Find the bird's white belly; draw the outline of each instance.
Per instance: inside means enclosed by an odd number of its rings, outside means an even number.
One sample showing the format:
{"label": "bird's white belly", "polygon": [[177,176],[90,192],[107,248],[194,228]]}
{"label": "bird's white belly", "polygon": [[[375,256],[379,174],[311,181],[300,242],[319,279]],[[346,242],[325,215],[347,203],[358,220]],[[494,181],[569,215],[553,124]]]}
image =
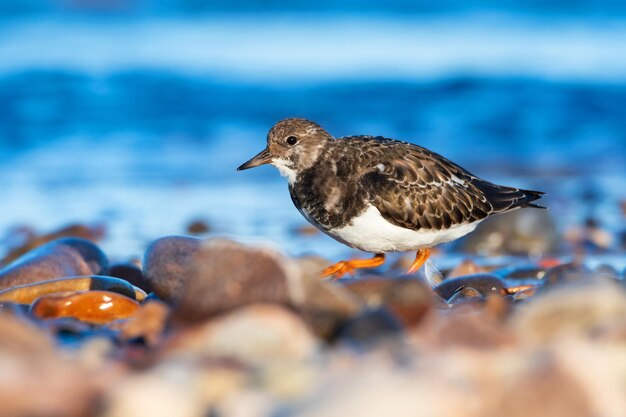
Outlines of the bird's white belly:
{"label": "bird's white belly", "polygon": [[335,229],[326,232],[337,240],[350,246],[365,251],[379,253],[415,250],[454,240],[474,230],[479,222],[459,225],[441,231],[426,230],[416,231],[400,227],[385,220],[377,208],[370,206],[365,212],[353,219],[350,225]]}

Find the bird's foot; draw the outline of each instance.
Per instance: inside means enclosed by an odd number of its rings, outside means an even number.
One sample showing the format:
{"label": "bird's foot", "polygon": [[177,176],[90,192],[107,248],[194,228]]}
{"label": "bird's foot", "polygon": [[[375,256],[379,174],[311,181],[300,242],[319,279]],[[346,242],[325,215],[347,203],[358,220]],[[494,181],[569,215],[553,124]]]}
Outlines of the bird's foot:
{"label": "bird's foot", "polygon": [[373,268],[380,266],[385,262],[385,254],[376,254],[373,258],[362,260],[346,260],[338,262],[324,269],[321,274],[323,278],[330,277],[337,280],[346,274],[354,274],[356,269]]}
{"label": "bird's foot", "polygon": [[425,248],[417,251],[415,259],[407,271],[407,274],[412,274],[417,272],[424,264],[430,256],[431,252],[430,248]]}

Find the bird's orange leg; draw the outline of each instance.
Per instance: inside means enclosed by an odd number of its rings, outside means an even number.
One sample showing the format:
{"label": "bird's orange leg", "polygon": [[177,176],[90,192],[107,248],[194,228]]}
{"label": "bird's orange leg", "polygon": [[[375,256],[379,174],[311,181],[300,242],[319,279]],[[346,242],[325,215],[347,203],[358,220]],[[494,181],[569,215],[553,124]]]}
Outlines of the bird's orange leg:
{"label": "bird's orange leg", "polygon": [[353,274],[356,269],[369,268],[374,268],[383,265],[385,261],[385,254],[377,254],[371,259],[341,261],[326,268],[322,272],[322,277],[327,277],[331,276],[335,279],[338,279],[347,273]]}
{"label": "bird's orange leg", "polygon": [[426,261],[430,256],[431,252],[430,248],[424,248],[417,251],[415,259],[408,269],[407,274],[412,274],[416,272],[423,266]]}

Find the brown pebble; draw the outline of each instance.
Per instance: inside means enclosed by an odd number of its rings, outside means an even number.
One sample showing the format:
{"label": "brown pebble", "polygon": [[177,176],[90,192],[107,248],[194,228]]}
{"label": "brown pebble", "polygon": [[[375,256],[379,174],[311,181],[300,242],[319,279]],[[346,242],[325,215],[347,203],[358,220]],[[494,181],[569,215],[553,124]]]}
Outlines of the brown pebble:
{"label": "brown pebble", "polygon": [[508,295],[504,281],[495,275],[487,274],[479,274],[475,275],[472,275],[448,279],[445,280],[440,284],[434,288],[435,292],[444,299],[448,300],[461,289],[465,287],[471,287],[485,297],[491,294],[497,294],[503,296]]}
{"label": "brown pebble", "polygon": [[146,250],[142,262],[142,269],[144,278],[150,285],[155,293],[161,300],[173,303],[180,297],[184,286],[193,273],[194,265],[194,257],[205,241],[201,239],[179,236],[168,236],[153,241]]}
{"label": "brown pebble", "polygon": [[204,319],[250,303],[274,303],[291,305],[290,280],[295,277],[291,276],[285,260],[272,251],[245,246],[234,242],[220,239],[205,241],[189,260],[191,268],[186,277],[186,282],[174,313],[174,318],[187,321]]}
{"label": "brown pebble", "polygon": [[413,326],[419,323],[432,306],[433,293],[429,286],[422,281],[414,279],[405,279],[365,278],[356,281],[347,283],[346,289],[355,295],[370,309],[385,307],[389,310],[403,322],[405,326]]}
{"label": "brown pebble", "polygon": [[485,300],[485,298],[479,291],[472,287],[460,287],[447,301],[447,303],[452,305],[461,303],[470,302],[474,302],[476,301],[481,302]]}
{"label": "brown pebble", "polygon": [[483,408],[480,415],[486,417],[524,417],[528,416],[547,417],[587,417],[596,415],[581,384],[563,370],[550,358],[538,358],[522,373],[510,376],[501,380],[489,390],[489,395],[485,395]]}
{"label": "brown pebble", "polygon": [[514,337],[508,328],[501,320],[485,309],[484,303],[479,304],[469,302],[459,304],[444,315],[429,315],[421,326],[417,327],[412,335],[416,343],[438,349],[458,346],[479,349],[486,349],[499,347],[512,344]]}
{"label": "brown pebble", "polygon": [[230,358],[259,366],[265,366],[275,361],[310,360],[317,350],[317,341],[301,318],[291,310],[275,304],[250,304],[210,320],[180,329],[175,338],[169,338],[164,350],[165,355],[179,355],[185,358],[196,356],[219,358]]}
{"label": "brown pebble", "polygon": [[186,228],[186,233],[193,235],[200,235],[210,233],[211,229],[210,225],[204,220],[200,219],[196,219],[189,223]]}
{"label": "brown pebble", "polygon": [[63,238],[48,243],[24,255],[0,271],[0,289],[60,278],[90,275],[107,275],[109,268],[109,263],[105,254],[94,244],[87,240],[76,238]]}
{"label": "brown pebble", "polygon": [[166,324],[170,311],[169,306],[161,301],[152,300],[143,304],[138,312],[130,319],[122,324],[120,337],[124,340],[129,340],[139,338],[143,338],[148,346],[155,346],[159,341],[165,329]]}
{"label": "brown pebble", "polygon": [[115,320],[124,319],[131,317],[139,311],[140,307],[139,303],[129,298],[116,293],[105,291],[88,291],[86,292],[80,292],[67,295],[49,295],[41,297],[34,302],[31,307],[31,313],[35,316],[44,319],[49,318],[68,317],[72,317],[88,323],[97,324],[105,324]]}
{"label": "brown pebble", "polygon": [[465,259],[460,263],[447,275],[446,279],[453,278],[463,276],[483,273],[487,273],[489,271],[485,268],[480,266],[470,259]]}
{"label": "brown pebble", "polygon": [[311,236],[316,235],[320,233],[320,230],[318,229],[314,226],[309,224],[306,224],[293,228],[293,232],[295,235],[306,236]]}

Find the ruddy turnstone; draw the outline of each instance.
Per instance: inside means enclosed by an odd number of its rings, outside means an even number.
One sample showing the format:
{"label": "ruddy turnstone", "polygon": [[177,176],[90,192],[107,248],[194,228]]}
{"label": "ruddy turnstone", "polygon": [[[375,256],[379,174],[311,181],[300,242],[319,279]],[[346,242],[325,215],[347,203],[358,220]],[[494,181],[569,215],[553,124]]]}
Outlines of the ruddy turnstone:
{"label": "ruddy turnstone", "polygon": [[358,268],[373,268],[383,264],[386,252],[417,251],[417,256],[407,272],[412,273],[418,270],[428,258],[432,246],[459,238],[474,230],[479,223],[489,216],[523,207],[542,207],[531,203],[543,196],[541,192],[497,185],[477,177],[444,157],[417,145],[377,136],[353,136],[336,139],[316,123],[305,119],[291,118],[277,122],[268,133],[266,148],[237,169],[243,170],[266,164],[273,164],[288,181],[290,194],[294,204],[306,219],[326,234],[351,247],[376,254],[372,259],[341,261],[325,269],[321,275],[339,277]]}

